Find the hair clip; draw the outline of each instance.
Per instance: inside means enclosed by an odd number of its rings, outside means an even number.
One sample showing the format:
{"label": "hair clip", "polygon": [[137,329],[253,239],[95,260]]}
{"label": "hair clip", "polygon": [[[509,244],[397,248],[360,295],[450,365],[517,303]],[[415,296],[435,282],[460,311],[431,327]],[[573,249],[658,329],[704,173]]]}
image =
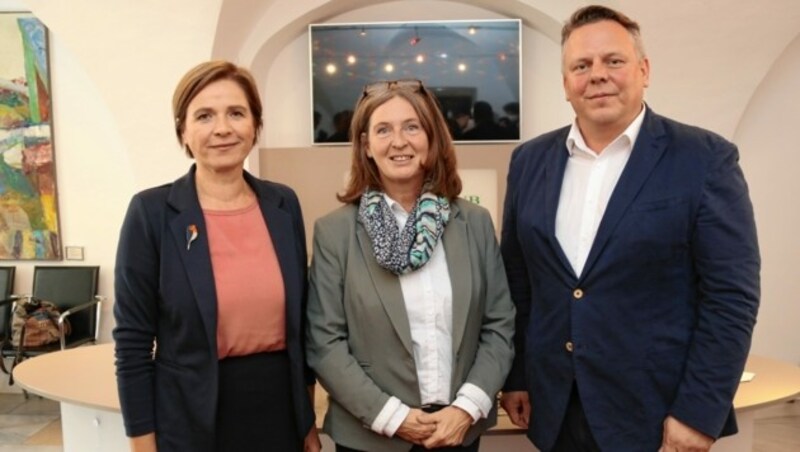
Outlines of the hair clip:
{"label": "hair clip", "polygon": [[198,230],[196,225],[192,224],[187,227],[186,232],[187,247],[187,251],[190,250],[191,245],[193,241],[197,239],[198,235]]}

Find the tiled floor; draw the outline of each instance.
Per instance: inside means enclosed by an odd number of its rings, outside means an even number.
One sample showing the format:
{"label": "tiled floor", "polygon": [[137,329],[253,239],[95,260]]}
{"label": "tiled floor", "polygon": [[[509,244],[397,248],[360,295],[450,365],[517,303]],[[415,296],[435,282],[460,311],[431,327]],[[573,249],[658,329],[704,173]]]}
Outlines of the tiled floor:
{"label": "tiled floor", "polygon": [[22,394],[0,394],[0,452],[62,452],[61,439],[60,410],[58,403],[32,395],[26,400]]}
{"label": "tiled floor", "polygon": [[[0,393],[0,452],[62,452],[61,441],[61,426],[59,418],[60,412],[58,403],[31,395],[27,401],[21,394],[8,394]],[[787,403],[760,411],[756,423],[754,452],[800,452],[800,401],[793,403]]]}

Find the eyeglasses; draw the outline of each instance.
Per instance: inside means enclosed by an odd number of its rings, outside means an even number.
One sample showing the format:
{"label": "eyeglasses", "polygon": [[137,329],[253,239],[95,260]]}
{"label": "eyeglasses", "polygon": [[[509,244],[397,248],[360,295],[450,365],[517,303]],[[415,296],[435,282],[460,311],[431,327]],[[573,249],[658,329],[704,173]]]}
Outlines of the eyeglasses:
{"label": "eyeglasses", "polygon": [[424,88],[422,82],[417,79],[399,79],[401,80],[379,81],[365,85],[363,90],[362,99],[368,96],[384,90],[403,89],[410,89],[414,91],[424,92]]}

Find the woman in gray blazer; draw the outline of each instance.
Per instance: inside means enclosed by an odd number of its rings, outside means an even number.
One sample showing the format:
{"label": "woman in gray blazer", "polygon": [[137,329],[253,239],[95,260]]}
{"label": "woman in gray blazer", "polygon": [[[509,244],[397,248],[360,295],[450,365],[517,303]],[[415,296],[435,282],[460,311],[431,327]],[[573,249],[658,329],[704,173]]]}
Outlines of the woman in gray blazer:
{"label": "woman in gray blazer", "polygon": [[323,428],[337,444],[337,451],[420,451],[428,449],[478,451],[480,433],[496,423],[495,399],[513,360],[514,313],[490,215],[485,209],[457,198],[461,190],[452,140],[435,98],[415,79],[368,84],[358,102],[351,127],[353,153],[350,182],[338,199],[346,204],[315,223],[308,309],[307,359],[331,397]]}

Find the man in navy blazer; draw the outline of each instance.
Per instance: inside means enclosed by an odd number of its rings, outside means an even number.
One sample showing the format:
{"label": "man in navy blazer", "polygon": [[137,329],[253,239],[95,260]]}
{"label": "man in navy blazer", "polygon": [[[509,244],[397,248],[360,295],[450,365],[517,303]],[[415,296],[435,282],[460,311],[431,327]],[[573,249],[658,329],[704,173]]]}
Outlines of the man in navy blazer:
{"label": "man in navy blazer", "polygon": [[501,400],[514,423],[528,429],[528,437],[543,451],[662,451],[709,450],[715,438],[737,432],[732,402],[746,359],[758,308],[760,260],[752,209],[735,146],[718,135],[661,117],[644,105],[643,94],[649,80],[649,67],[637,24],[619,12],[598,5],[579,9],[562,29],[562,71],[566,96],[577,114],[573,125],[543,135],[521,145],[511,156],[501,246],[517,314],[516,357]]}

